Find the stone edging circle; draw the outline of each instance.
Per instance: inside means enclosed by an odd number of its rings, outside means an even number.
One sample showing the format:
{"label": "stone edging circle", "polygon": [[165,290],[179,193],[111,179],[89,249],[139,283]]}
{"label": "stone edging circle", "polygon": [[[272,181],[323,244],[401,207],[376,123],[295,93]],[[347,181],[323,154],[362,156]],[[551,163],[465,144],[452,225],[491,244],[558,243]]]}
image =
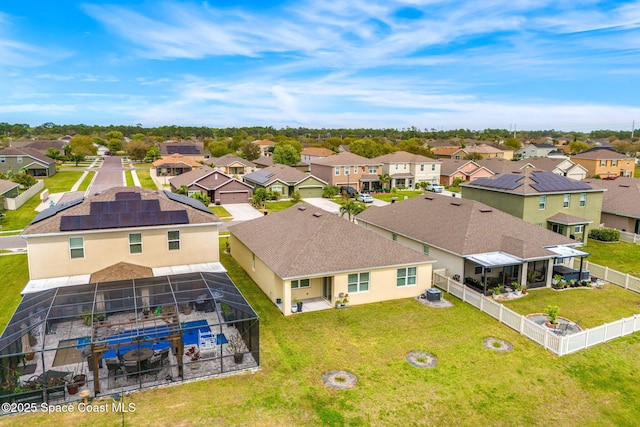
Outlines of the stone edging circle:
{"label": "stone edging circle", "polygon": [[438,360],[436,356],[427,352],[423,351],[413,351],[407,354],[406,359],[409,363],[416,367],[421,368],[434,368],[436,365]]}
{"label": "stone edging circle", "polygon": [[513,349],[513,345],[507,341],[493,337],[488,337],[483,339],[483,347],[496,351],[505,352],[509,351]]}
{"label": "stone edging circle", "polygon": [[339,370],[332,370],[325,373],[322,379],[326,387],[343,390],[350,389],[356,386],[358,381],[357,377],[352,373],[347,371]]}

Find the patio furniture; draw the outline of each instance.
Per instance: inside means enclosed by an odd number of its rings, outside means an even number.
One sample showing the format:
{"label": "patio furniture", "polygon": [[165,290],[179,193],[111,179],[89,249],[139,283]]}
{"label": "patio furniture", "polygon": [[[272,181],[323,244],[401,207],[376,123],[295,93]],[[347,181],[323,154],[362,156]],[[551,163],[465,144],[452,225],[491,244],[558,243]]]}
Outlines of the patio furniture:
{"label": "patio furniture", "polygon": [[201,350],[215,349],[216,345],[216,339],[215,334],[211,331],[203,332],[202,330],[198,330],[198,345]]}
{"label": "patio furniture", "polygon": [[123,361],[123,364],[126,376],[128,378],[132,377],[137,376],[140,374],[139,362],[135,360],[132,360],[128,361]]}

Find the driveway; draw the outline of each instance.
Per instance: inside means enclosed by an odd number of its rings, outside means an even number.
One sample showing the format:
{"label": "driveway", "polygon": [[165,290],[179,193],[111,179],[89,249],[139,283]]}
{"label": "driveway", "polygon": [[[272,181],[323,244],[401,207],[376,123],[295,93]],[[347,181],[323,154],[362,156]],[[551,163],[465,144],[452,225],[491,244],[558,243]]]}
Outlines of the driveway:
{"label": "driveway", "polygon": [[243,221],[255,219],[263,216],[263,213],[257,210],[248,203],[241,203],[237,204],[226,204],[221,206],[225,209],[230,213],[233,218],[233,222],[239,221]]}
{"label": "driveway", "polygon": [[123,186],[123,174],[122,157],[118,156],[114,156],[110,157],[106,157],[97,172],[97,174],[87,194],[92,194],[99,193],[110,188]]}
{"label": "driveway", "polygon": [[327,199],[323,198],[305,198],[304,202],[320,208],[324,210],[332,213],[339,214],[340,205]]}

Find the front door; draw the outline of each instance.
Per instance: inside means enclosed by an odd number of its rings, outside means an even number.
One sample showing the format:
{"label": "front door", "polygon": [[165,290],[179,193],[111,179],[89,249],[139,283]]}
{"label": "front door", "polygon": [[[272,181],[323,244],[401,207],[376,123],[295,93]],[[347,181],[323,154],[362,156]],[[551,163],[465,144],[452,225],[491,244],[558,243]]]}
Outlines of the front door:
{"label": "front door", "polygon": [[322,282],[322,294],[323,298],[330,302],[332,302],[332,278],[330,277],[323,277]]}

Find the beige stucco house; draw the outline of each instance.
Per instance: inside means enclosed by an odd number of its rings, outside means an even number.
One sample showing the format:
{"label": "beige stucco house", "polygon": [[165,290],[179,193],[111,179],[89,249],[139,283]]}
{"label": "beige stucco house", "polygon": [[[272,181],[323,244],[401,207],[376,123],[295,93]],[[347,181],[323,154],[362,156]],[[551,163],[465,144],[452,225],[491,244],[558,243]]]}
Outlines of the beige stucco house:
{"label": "beige stucco house", "polygon": [[382,163],[368,158],[345,151],[334,155],[312,161],[310,164],[310,170],[311,174],[332,186],[338,187],[343,186],[353,187],[358,191],[370,191],[379,186],[379,177],[382,173]]}
{"label": "beige stucco house", "polygon": [[433,260],[428,256],[405,247],[364,229],[341,217],[308,205],[298,204],[285,210],[253,220],[230,226],[230,248],[232,256],[284,315],[291,315],[294,300],[305,302],[321,303],[327,309],[334,307],[337,300],[343,300],[347,294],[349,304],[354,305],[403,298],[416,297],[431,287]]}
{"label": "beige stucco house", "polygon": [[421,155],[409,153],[404,151],[399,151],[373,158],[371,160],[382,164],[382,173],[390,175],[391,180],[390,187],[413,187],[420,182],[439,183],[440,179],[440,173],[441,161]]}
{"label": "beige stucco house", "polygon": [[89,283],[91,274],[123,262],[152,269],[154,275],[162,275],[192,271],[224,271],[219,264],[218,237],[218,227],[222,222],[197,200],[164,191],[155,191],[134,187],[120,187],[110,189],[93,196],[49,208],[38,215],[20,235],[27,241],[30,286],[52,287],[68,284]]}
{"label": "beige stucco house", "polygon": [[628,177],[632,177],[634,172],[635,164],[635,159],[624,154],[618,152],[611,148],[605,147],[595,147],[570,157],[573,162],[582,166],[587,170],[587,177],[599,176],[602,178],[609,178],[621,176]]}

